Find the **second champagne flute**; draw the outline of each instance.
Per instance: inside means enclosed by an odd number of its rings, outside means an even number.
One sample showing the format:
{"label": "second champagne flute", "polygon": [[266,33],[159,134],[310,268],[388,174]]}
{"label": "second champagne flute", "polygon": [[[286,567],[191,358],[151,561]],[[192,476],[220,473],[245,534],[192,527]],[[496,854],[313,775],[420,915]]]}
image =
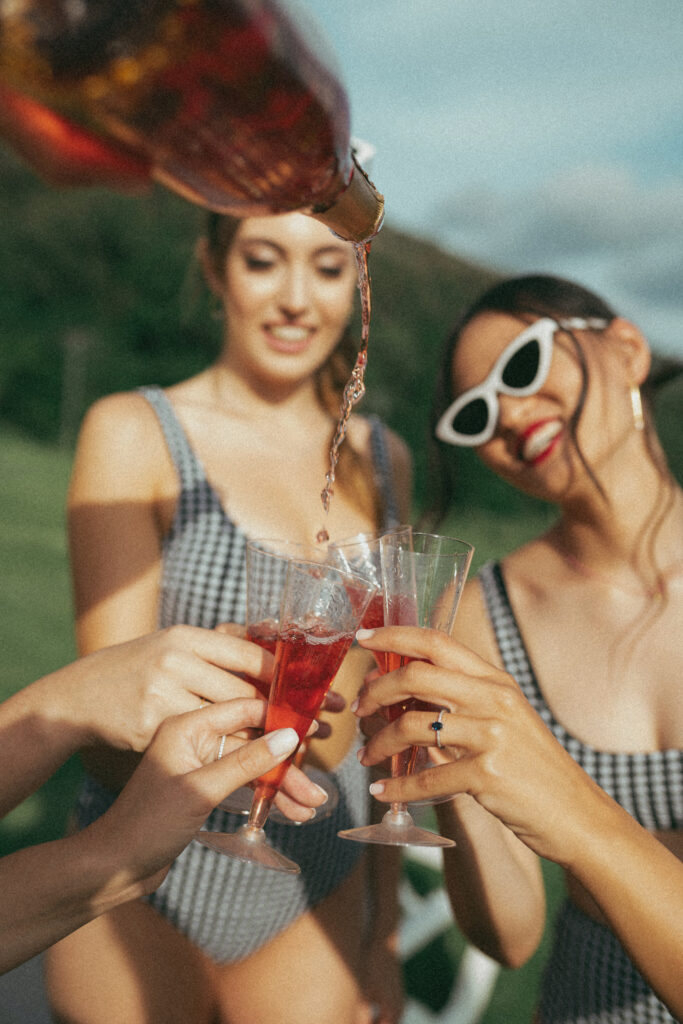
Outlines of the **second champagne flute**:
{"label": "second champagne flute", "polygon": [[[266,717],[265,732],[292,726],[302,741],[319,711],[326,693],[355,635],[375,588],[364,579],[323,563],[288,560],[282,601],[274,671]],[[299,873],[299,866],[269,845],[264,829],[275,795],[296,752],[258,780],[248,820],[236,833],[220,833],[203,830],[195,836],[199,842],[222,853],[287,873]]]}
{"label": "second champagne flute", "polygon": [[[361,628],[372,629],[384,625],[384,607],[380,547],[381,537],[390,535],[408,544],[413,528],[409,525],[395,527],[391,530],[357,534],[339,541],[328,543],[328,558],[331,563],[365,578],[378,588],[367,608],[361,624]],[[375,661],[382,672],[386,671],[385,664],[385,656],[383,652],[374,652]]]}
{"label": "second champagne flute", "polygon": [[[414,532],[407,538],[389,534],[380,539],[385,625],[410,625],[451,633],[461,593],[466,579],[474,548],[470,545],[457,539],[438,535]],[[381,823],[338,832],[340,837],[357,841],[388,845],[453,846],[454,842],[415,825],[405,803],[391,803]],[[415,765],[416,747],[391,758],[391,772],[393,777],[409,774]],[[411,697],[384,710],[391,721],[409,709],[432,710],[430,706]],[[392,671],[406,663],[404,657],[386,652],[386,672]]]}

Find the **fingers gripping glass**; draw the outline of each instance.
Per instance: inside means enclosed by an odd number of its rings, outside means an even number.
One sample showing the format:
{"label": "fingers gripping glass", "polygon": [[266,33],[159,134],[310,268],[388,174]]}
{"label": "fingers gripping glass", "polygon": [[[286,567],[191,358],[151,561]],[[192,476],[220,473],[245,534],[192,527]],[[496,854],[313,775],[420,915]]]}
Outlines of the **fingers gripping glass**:
{"label": "fingers gripping glass", "polygon": [[[265,726],[266,733],[285,727],[295,728],[301,743],[318,714],[324,698],[352,642],[376,588],[364,579],[321,562],[307,562],[288,559],[280,611],[274,671],[269,695]],[[258,779],[248,820],[236,833],[225,833],[202,830],[195,837],[198,842],[221,853],[247,861],[253,861],[271,869],[292,874],[300,873],[299,866],[283,855],[269,843],[264,829],[272,804],[294,755],[292,755]]]}
{"label": "fingers gripping glass", "polygon": [[[381,568],[384,597],[384,624],[389,625],[410,625],[434,629],[450,634],[473,552],[472,546],[454,538],[437,535],[411,532],[408,536],[387,533],[380,540]],[[393,802],[380,823],[343,830],[338,833],[340,837],[354,841],[399,846],[408,845],[446,847],[455,845],[453,841],[416,826],[404,802]],[[430,710],[436,714],[441,708],[409,696],[384,710],[389,722],[409,710]],[[392,757],[392,778],[412,773],[418,748],[409,748]],[[389,672],[406,664],[412,659],[387,651],[383,672]]]}
{"label": "fingers gripping glass", "polygon": [[541,318],[515,337],[504,349],[487,378],[479,385],[466,391],[451,404],[438,421],[435,432],[438,439],[447,443],[460,446],[479,446],[489,441],[495,433],[499,411],[498,394],[523,397],[536,393],[545,383],[551,364],[555,332],[560,328],[570,330],[602,329],[608,325],[606,320],[572,318],[559,321],[549,318]]}

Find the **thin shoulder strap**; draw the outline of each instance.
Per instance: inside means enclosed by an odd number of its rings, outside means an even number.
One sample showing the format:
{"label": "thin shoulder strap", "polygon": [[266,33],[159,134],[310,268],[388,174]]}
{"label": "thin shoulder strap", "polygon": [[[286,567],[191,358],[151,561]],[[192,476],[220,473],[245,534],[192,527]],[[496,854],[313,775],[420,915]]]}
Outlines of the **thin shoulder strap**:
{"label": "thin shoulder strap", "polygon": [[156,386],[147,386],[136,389],[146,399],[155,411],[175,468],[178,473],[183,491],[193,490],[200,484],[206,484],[207,480],[203,467],[192,447],[171,403],[162,389]]}
{"label": "thin shoulder strap", "polygon": [[478,577],[482,590],[484,600],[493,629],[504,667],[517,681],[525,696],[543,716],[547,718],[548,709],[539,687],[522,635],[510,602],[500,563],[491,561],[484,564],[479,571]]}
{"label": "thin shoulder strap", "polygon": [[390,529],[400,524],[398,503],[395,484],[387,442],[387,428],[379,417],[371,414],[368,418],[370,425],[370,448],[377,485],[382,498],[383,512],[383,529]]}

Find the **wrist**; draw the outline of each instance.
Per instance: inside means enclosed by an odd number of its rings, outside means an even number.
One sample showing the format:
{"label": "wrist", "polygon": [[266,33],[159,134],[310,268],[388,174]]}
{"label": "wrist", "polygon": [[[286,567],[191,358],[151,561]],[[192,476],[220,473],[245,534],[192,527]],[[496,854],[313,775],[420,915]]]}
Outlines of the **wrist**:
{"label": "wrist", "polygon": [[152,890],[146,883],[141,871],[136,871],[131,859],[129,846],[111,818],[109,811],[72,838],[78,841],[77,855],[82,866],[85,894],[89,900],[91,916],[95,917]]}
{"label": "wrist", "polygon": [[41,714],[45,720],[47,728],[52,728],[56,723],[64,733],[68,732],[70,749],[75,751],[91,744],[97,737],[97,730],[94,728],[90,713],[91,697],[88,691],[93,681],[88,658],[81,658],[43,678],[36,685],[40,687],[39,696]]}
{"label": "wrist", "polygon": [[633,818],[591,779],[591,789],[590,800],[583,799],[577,808],[562,815],[563,825],[557,844],[557,857],[551,849],[550,855],[579,882],[594,884],[594,880],[605,871],[609,871],[616,852],[615,844],[625,837],[629,840],[632,831],[641,829]]}
{"label": "wrist", "polygon": [[483,833],[484,837],[491,826],[492,817],[472,796],[466,793],[459,793],[435,806],[440,833],[452,839],[458,844],[466,845],[477,840]]}

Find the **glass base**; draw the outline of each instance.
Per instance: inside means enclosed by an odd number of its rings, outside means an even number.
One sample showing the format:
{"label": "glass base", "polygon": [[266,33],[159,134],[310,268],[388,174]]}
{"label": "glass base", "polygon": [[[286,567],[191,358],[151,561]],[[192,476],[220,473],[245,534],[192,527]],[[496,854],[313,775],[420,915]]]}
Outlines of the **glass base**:
{"label": "glass base", "polygon": [[260,864],[262,867],[290,874],[301,874],[299,865],[280,854],[269,845],[264,831],[247,824],[234,833],[221,833],[202,830],[193,837],[198,843],[222,854],[243,860]]}
{"label": "glass base", "polygon": [[360,842],[397,846],[413,846],[452,847],[456,845],[454,841],[443,837],[431,831],[416,827],[408,811],[391,809],[385,813],[381,823],[357,828],[339,831],[338,836],[342,838]]}

